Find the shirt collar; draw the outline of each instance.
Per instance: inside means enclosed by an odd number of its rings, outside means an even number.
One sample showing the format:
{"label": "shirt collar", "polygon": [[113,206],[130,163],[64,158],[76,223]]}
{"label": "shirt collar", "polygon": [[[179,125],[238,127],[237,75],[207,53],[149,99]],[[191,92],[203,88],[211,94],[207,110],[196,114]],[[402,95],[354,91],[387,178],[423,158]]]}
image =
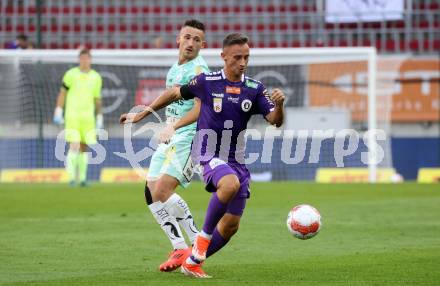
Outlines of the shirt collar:
{"label": "shirt collar", "polygon": [[[222,79],[226,79],[227,81],[227,78],[226,77],[223,69],[221,69],[221,73]],[[245,77],[244,72],[241,77],[241,82],[244,82],[245,81]]]}

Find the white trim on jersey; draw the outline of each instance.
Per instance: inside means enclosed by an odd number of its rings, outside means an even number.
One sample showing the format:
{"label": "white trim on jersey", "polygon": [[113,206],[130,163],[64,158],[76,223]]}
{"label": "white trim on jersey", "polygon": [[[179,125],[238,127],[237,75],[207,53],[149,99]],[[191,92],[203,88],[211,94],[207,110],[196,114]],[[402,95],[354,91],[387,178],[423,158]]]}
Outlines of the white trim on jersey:
{"label": "white trim on jersey", "polygon": [[[225,70],[221,69],[221,74],[223,79],[226,79],[226,77],[224,73],[224,71]],[[241,82],[244,82],[245,80],[245,76],[243,73],[241,77]]]}

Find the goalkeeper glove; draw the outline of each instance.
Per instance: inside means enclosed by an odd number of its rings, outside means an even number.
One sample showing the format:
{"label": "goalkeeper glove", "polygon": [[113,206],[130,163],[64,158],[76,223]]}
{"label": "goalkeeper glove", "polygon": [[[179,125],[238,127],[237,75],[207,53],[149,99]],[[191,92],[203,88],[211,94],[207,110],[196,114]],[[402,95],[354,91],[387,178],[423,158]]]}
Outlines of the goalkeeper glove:
{"label": "goalkeeper glove", "polygon": [[63,109],[61,107],[57,106],[55,109],[53,118],[53,122],[58,125],[62,125],[64,122],[63,113]]}
{"label": "goalkeeper glove", "polygon": [[104,119],[102,114],[97,114],[96,119],[96,129],[103,129],[104,126],[103,125],[104,121],[103,123]]}

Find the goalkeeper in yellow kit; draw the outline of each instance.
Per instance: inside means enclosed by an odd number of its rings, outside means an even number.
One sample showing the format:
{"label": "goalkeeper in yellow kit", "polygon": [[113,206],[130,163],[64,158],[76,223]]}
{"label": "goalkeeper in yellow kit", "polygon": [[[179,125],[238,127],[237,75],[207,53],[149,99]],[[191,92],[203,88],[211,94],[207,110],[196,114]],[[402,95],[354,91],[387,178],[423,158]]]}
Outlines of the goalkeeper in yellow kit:
{"label": "goalkeeper in yellow kit", "polygon": [[[58,96],[53,120],[57,125],[65,124],[65,138],[69,145],[66,161],[65,165],[69,176],[70,184],[73,185],[78,180],[81,186],[86,186],[87,182],[87,171],[88,159],[87,146],[97,143],[96,129],[103,129],[103,117],[101,111],[101,98],[102,78],[96,71],[91,68],[92,59],[89,49],[82,49],[79,54],[79,66],[69,69],[64,75],[61,89]],[[63,107],[65,112],[63,117]]]}

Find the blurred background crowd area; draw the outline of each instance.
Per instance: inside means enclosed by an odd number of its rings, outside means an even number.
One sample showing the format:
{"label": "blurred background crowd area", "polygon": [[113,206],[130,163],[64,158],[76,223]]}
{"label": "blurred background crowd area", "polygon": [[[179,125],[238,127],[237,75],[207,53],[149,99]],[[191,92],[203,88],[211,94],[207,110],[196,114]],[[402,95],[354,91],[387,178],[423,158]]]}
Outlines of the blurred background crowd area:
{"label": "blurred background crowd area", "polygon": [[[189,18],[196,18],[207,24],[206,40],[209,48],[219,48],[225,34],[235,31],[243,32],[249,35],[252,41],[252,46],[264,48],[289,47],[342,47],[375,46],[380,53],[436,54],[440,49],[440,0],[394,0],[390,1],[372,0],[355,1],[351,0],[319,0],[313,1],[291,0],[257,0],[245,1],[227,0],[223,1],[193,0],[145,1],[133,0],[0,0],[0,47],[11,48],[71,49],[83,45],[96,49],[129,49],[174,48],[176,35],[181,24]],[[357,5],[361,1],[367,8],[363,11],[355,7],[350,10],[350,5]],[[339,2],[343,3],[352,15],[343,14],[338,8],[342,7]],[[375,7],[384,8],[387,13],[373,11]]]}

